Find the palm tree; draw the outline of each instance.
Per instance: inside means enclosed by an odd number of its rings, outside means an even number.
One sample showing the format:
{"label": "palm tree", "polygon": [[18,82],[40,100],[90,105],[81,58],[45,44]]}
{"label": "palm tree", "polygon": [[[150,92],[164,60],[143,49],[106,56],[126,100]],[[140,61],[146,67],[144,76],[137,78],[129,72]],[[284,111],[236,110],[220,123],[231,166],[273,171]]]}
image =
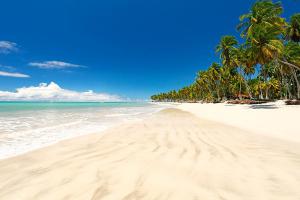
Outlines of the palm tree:
{"label": "palm tree", "polygon": [[239,50],[240,53],[238,54],[240,55],[239,60],[241,67],[241,71],[243,71],[242,77],[243,76],[244,83],[248,92],[250,99],[253,99],[253,97],[251,89],[248,83],[250,81],[251,77],[255,72],[255,67],[254,69],[255,64],[255,60],[253,58],[253,53],[252,55],[251,49],[241,47]]}
{"label": "palm tree", "polygon": [[283,55],[284,57],[288,62],[298,66],[300,66],[300,45],[297,45],[299,44],[292,42],[288,42],[290,43],[287,43],[284,49]]}
{"label": "palm tree", "polygon": [[[281,31],[277,26],[267,26],[262,23],[251,27],[251,35],[247,40],[248,52],[250,56],[250,60],[249,62],[253,65],[260,64],[262,70],[260,71],[265,71],[262,69],[266,66],[265,65],[269,63],[275,59],[279,59],[282,56],[284,48],[283,42],[280,37]],[[267,81],[267,77],[266,74],[262,74],[265,82]]]}
{"label": "palm tree", "polygon": [[274,27],[274,26],[278,29],[284,30],[283,29],[286,24],[283,18],[280,17],[281,13],[282,15],[283,9],[281,3],[279,2],[274,3],[270,0],[260,0],[255,3],[251,8],[250,12],[239,17],[241,22],[237,27],[237,29],[241,31],[241,36],[244,38],[251,38],[256,31],[258,31],[254,28],[258,25],[260,25],[266,27]]}
{"label": "palm tree", "polygon": [[[151,96],[154,101],[191,101],[202,100],[210,102],[223,99],[234,98],[238,93],[240,98],[247,91],[251,99],[254,97],[269,99],[284,98],[292,98],[296,97],[300,99],[300,17],[300,13],[293,15],[288,25],[281,16],[283,10],[280,2],[274,3],[270,0],[258,0],[252,7],[250,12],[240,17],[241,22],[238,27],[245,42],[240,45],[234,36],[223,36],[219,44],[216,48],[216,52],[220,54],[222,66],[214,62],[207,70],[198,72],[195,82],[191,85],[183,88],[178,91],[172,91]],[[252,78],[253,73],[256,77]]]}
{"label": "palm tree", "polygon": [[275,57],[278,57],[282,51],[283,47],[283,43],[280,39],[280,35],[283,31],[286,24],[285,19],[279,16],[282,14],[283,9],[280,2],[274,3],[270,0],[262,0],[255,3],[252,7],[250,12],[241,16],[240,19],[241,23],[239,24],[238,29],[242,31],[242,36],[247,38],[246,42],[250,45],[250,50],[252,50],[253,55],[256,62],[262,65],[266,64]]}
{"label": "palm tree", "polygon": [[286,38],[292,41],[299,43],[300,41],[300,13],[296,13],[298,14],[295,14],[291,17],[290,22],[287,28],[286,33]]}
{"label": "palm tree", "polygon": [[275,59],[279,58],[282,55],[284,46],[282,41],[280,38],[280,32],[277,28],[273,27],[268,28],[261,25],[254,27],[255,33],[254,31],[253,36],[249,42],[250,42],[250,51],[252,51],[252,54],[255,61],[259,64],[264,65]]}
{"label": "palm tree", "polygon": [[232,76],[230,68],[223,66],[220,69],[219,74],[220,72],[220,89],[221,89],[223,94],[222,95],[224,99],[227,99],[229,96],[229,86]]}
{"label": "palm tree", "polygon": [[[297,45],[299,44],[292,42],[288,42],[284,49],[283,56],[286,62],[290,63],[296,66],[300,66],[300,45]],[[300,83],[298,79],[299,79],[297,72],[294,67],[291,67],[290,65],[286,65],[289,66],[291,68],[292,74],[296,83],[297,91],[297,98],[300,99]]]}
{"label": "palm tree", "polygon": [[[267,63],[274,58],[274,49],[279,62],[283,64],[288,65],[297,69],[300,70],[300,67],[291,63],[290,63],[283,59],[278,59],[280,56],[280,48],[282,51],[283,44],[281,40],[280,35],[284,32],[287,25],[284,19],[280,16],[283,10],[282,6],[280,2],[274,3],[270,0],[262,0],[255,3],[252,7],[250,12],[241,16],[240,19],[241,23],[238,25],[237,29],[242,31],[240,35],[248,40],[246,41],[257,47],[261,46],[261,48],[256,49],[256,48],[253,49],[256,54],[257,62],[263,65],[262,63],[266,64]],[[290,28],[289,34],[296,33],[297,25],[299,21],[299,17],[297,14],[292,17],[290,27],[293,25],[293,29]],[[265,43],[265,47],[263,47],[261,41]],[[268,39],[268,43],[263,41]]]}
{"label": "palm tree", "polygon": [[228,36],[222,36],[220,43],[217,45],[216,50],[217,53],[220,53],[220,57],[222,60],[222,64],[225,66],[233,66],[234,64],[232,58],[232,54],[234,50],[235,52],[236,47],[238,44],[237,39],[233,36],[226,35]]}
{"label": "palm tree", "polygon": [[199,71],[197,75],[196,82],[199,86],[201,88],[202,94],[201,93],[202,99],[208,100],[206,101],[211,101],[212,99],[213,90],[210,83],[210,77],[207,71]]}
{"label": "palm tree", "polygon": [[212,64],[209,68],[207,72],[208,72],[208,76],[209,76],[211,81],[210,81],[213,88],[213,91],[215,91],[217,97],[217,101],[220,101],[220,71],[221,66],[217,63],[212,63]]}

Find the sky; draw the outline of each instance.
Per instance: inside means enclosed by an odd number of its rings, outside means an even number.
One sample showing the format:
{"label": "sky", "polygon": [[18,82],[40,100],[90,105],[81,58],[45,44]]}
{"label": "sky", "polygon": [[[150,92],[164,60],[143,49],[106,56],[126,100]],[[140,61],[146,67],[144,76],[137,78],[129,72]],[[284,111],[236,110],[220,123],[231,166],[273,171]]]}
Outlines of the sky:
{"label": "sky", "polygon": [[[239,35],[235,28],[240,14],[247,13],[254,0],[218,0],[210,1],[188,0],[153,0],[149,1],[135,0],[31,0],[0,1],[1,10],[0,15],[0,100],[5,99],[7,94],[12,101],[21,98],[25,99],[44,98],[45,93],[50,98],[69,98],[72,93],[77,99],[90,100],[147,99],[153,94],[183,87],[192,83],[198,70],[205,69],[214,61],[218,61],[218,57],[214,50],[222,35]],[[288,17],[292,14],[300,11],[300,1],[294,0],[282,0],[285,11],[283,16]]]}

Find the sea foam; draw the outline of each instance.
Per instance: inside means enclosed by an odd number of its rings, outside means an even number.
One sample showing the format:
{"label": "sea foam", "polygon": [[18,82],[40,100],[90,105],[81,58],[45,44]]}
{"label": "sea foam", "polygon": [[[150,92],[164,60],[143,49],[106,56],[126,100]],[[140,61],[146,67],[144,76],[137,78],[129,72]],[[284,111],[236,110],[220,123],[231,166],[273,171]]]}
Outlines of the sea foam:
{"label": "sea foam", "polygon": [[163,108],[160,106],[142,103],[125,103],[107,104],[103,103],[93,104],[70,104],[56,103],[48,104],[47,106],[42,103],[14,103],[15,106],[5,103],[7,105],[1,105],[0,101],[0,159],[11,157],[59,142],[59,141],[87,134],[94,133],[102,134],[100,133],[108,128],[125,122],[144,118]]}

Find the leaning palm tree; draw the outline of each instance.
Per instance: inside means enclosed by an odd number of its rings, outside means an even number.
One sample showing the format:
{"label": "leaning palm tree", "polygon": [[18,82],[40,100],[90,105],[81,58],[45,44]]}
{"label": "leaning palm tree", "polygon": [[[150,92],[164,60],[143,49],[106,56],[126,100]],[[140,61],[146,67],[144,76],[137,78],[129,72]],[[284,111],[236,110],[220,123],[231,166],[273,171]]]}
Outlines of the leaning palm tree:
{"label": "leaning palm tree", "polygon": [[252,7],[249,13],[240,16],[240,20],[241,22],[237,27],[237,29],[241,31],[241,36],[244,38],[251,38],[254,32],[255,33],[256,32],[255,28],[257,25],[261,25],[265,27],[272,27],[274,26],[279,29],[283,30],[286,24],[284,19],[279,16],[282,14],[283,10],[281,3],[279,2],[274,3],[270,0],[260,0],[255,3]]}
{"label": "leaning palm tree", "polygon": [[[264,71],[265,65],[269,63],[274,60],[278,60],[282,57],[284,48],[283,42],[280,37],[281,30],[280,30],[275,26],[267,27],[263,25],[256,25],[253,29],[253,33],[251,39],[249,39],[250,47],[251,54],[253,55],[253,59],[261,66],[261,71],[265,72]],[[264,72],[262,75],[264,82],[268,81],[267,80],[267,76]]]}
{"label": "leaning palm tree", "polygon": [[256,62],[257,63],[262,65],[262,66],[268,63],[274,59],[278,58],[282,55],[284,47],[283,42],[280,38],[280,30],[279,30],[275,27],[266,27],[262,25],[257,25],[259,26],[255,26],[253,34],[250,41],[250,51],[252,51],[252,53],[253,57]]}
{"label": "leaning palm tree", "polygon": [[[274,3],[270,0],[260,0],[255,3],[252,7],[250,12],[241,16],[240,19],[241,23],[238,25],[237,29],[241,31],[241,36],[247,39],[246,43],[250,43],[254,46],[253,50],[256,55],[256,61],[260,64],[264,63],[265,64],[269,62],[274,58],[274,51],[276,51],[280,48],[282,51],[283,44],[281,39],[281,35],[286,31],[285,29],[287,25],[284,18],[280,16],[282,14],[283,10],[281,3],[279,2]],[[291,63],[290,63],[281,57],[278,51],[276,54],[278,61],[282,64],[288,65],[300,71],[300,67]],[[293,27],[297,29],[297,24],[300,17],[296,14],[291,21],[291,26],[293,20]],[[266,43],[265,47],[260,46],[261,42]],[[294,31],[291,28],[290,31]],[[258,50],[256,47],[259,47]]]}
{"label": "leaning palm tree", "polygon": [[295,14],[291,17],[290,22],[288,25],[287,29],[286,30],[286,38],[292,41],[299,43],[300,41],[300,13],[296,13],[298,14]]}

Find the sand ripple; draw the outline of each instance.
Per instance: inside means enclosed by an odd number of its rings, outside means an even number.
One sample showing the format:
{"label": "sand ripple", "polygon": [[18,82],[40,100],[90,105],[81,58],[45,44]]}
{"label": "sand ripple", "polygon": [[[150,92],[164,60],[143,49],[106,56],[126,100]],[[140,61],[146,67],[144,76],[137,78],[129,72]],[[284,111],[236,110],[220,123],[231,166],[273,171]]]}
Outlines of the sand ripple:
{"label": "sand ripple", "polygon": [[57,199],[130,200],[137,200],[141,199],[150,200],[196,200],[225,199],[232,200],[237,199],[250,200],[282,199],[287,200],[300,199],[300,144],[283,141],[249,133],[232,127],[199,119],[188,113],[174,109],[167,109],[146,120],[136,123],[129,123],[113,129],[101,136],[96,134],[62,142],[53,146],[0,162],[0,199],[11,200]]}

